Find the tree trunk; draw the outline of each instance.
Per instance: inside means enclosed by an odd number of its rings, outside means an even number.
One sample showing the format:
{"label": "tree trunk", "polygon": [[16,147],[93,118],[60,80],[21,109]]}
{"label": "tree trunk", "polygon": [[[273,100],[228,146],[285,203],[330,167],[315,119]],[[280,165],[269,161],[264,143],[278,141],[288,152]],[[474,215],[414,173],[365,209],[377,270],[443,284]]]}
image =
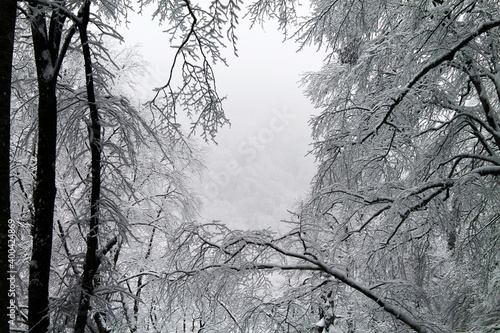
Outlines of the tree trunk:
{"label": "tree trunk", "polygon": [[29,297],[29,322],[30,332],[46,332],[49,325],[48,308],[48,299],[50,266],[51,260],[52,229],[54,210],[54,203],[56,191],[55,180],[56,146],[57,112],[55,84],[44,75],[52,70],[51,64],[44,59],[47,49],[42,47],[36,40],[35,26],[33,32],[33,37],[39,84],[39,99],[38,116],[39,126],[36,180],[34,191],[34,218],[32,228],[33,244],[30,268]]}
{"label": "tree trunk", "polygon": [[[55,65],[58,61],[59,46],[61,39],[64,17],[55,10],[52,14],[49,33],[47,33],[45,14],[41,11],[37,11],[32,17],[31,27],[38,83],[39,102],[38,109],[38,139],[36,180],[33,193],[34,215],[32,223],[32,234],[33,240],[28,293],[28,323],[31,333],[46,333],[50,324],[49,317],[49,280],[50,272],[54,209],[54,204],[56,192],[55,178],[56,156],[57,114],[56,86],[58,69]],[[69,34],[69,41],[73,34]]]}
{"label": "tree trunk", "polygon": [[33,242],[32,255],[30,266],[29,299],[28,305],[29,311],[29,322],[30,332],[46,332],[49,325],[48,310],[49,280],[51,259],[52,229],[54,210],[54,203],[56,190],[55,185],[56,126],[57,118],[55,88],[48,86],[44,87],[39,85],[39,130],[36,185],[34,191],[34,208],[35,212],[32,229]]}
{"label": "tree trunk", "polygon": [[83,333],[87,322],[88,314],[90,307],[90,298],[94,290],[94,278],[100,264],[100,261],[97,254],[98,248],[99,218],[99,204],[101,181],[101,129],[95,95],[93,77],[92,62],[87,32],[87,26],[89,18],[90,6],[90,0],[86,0],[84,4],[82,12],[83,14],[82,23],[79,27],[80,35],[84,58],[86,79],[87,96],[90,113],[91,125],[89,129],[89,137],[91,153],[91,173],[92,177],[91,188],[89,232],[87,236],[87,249],[82,280],[82,289],[75,327],[75,333]]}
{"label": "tree trunk", "polygon": [[10,165],[10,105],[12,62],[16,16],[16,8],[17,4],[15,0],[5,0],[2,4],[2,9],[0,12],[0,123],[0,293],[0,332],[9,332],[9,325],[7,320],[9,312],[9,290],[10,284],[7,279],[11,275],[7,272],[10,270],[8,258],[8,234],[10,214],[10,181],[9,177]]}
{"label": "tree trunk", "polygon": [[52,229],[54,210],[54,203],[56,191],[55,182],[56,142],[57,111],[55,85],[50,82],[42,82],[39,86],[39,106],[38,110],[39,124],[36,182],[34,192],[34,218],[32,228],[33,244],[30,268],[29,297],[29,322],[30,332],[46,332],[49,325],[48,310],[48,296],[52,238]]}

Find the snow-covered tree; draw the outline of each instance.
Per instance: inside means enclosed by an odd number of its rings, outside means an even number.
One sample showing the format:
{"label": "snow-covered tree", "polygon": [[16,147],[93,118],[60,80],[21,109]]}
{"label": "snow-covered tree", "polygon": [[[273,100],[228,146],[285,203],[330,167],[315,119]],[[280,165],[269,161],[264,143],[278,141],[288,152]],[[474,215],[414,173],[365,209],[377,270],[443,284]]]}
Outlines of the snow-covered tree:
{"label": "snow-covered tree", "polygon": [[[233,241],[204,241],[223,257],[221,267],[249,271],[275,269],[291,271],[296,280],[285,289],[284,298],[276,297],[263,303],[277,305],[272,318],[290,318],[290,307],[278,307],[278,303],[300,305],[302,317],[311,325],[320,322],[335,331],[405,331],[410,328],[418,332],[493,331],[499,328],[498,300],[491,296],[491,287],[498,284],[499,230],[500,122],[499,42],[500,10],[497,1],[330,1],[322,0],[312,1],[312,13],[301,20],[298,14],[298,1],[255,1],[250,8],[251,17],[258,21],[268,16],[277,18],[288,34],[302,45],[316,44],[329,54],[321,71],[308,74],[304,79],[307,94],[321,111],[311,122],[318,167],[310,197],[291,221],[292,231],[279,238],[230,232],[225,236]],[[294,331],[289,328],[272,328],[268,331]],[[219,269],[216,263],[210,263],[210,269]]]}
{"label": "snow-covered tree", "polygon": [[[132,10],[128,1],[87,2],[40,1],[18,2],[20,28],[19,38],[32,37],[31,49],[39,89],[20,93],[15,107],[19,109],[39,109],[35,120],[14,134],[18,143],[35,143],[20,154],[22,159],[36,157],[36,171],[27,166],[28,182],[21,192],[33,205],[16,210],[17,218],[29,211],[33,240],[31,248],[28,325],[31,332],[45,332],[49,329],[56,330],[73,321],[64,311],[51,319],[58,305],[68,305],[57,296],[50,300],[50,295],[80,295],[75,330],[84,332],[100,267],[111,248],[128,236],[134,236],[121,206],[141,203],[135,190],[141,184],[130,178],[137,170],[136,149],[148,149],[154,146],[161,157],[158,167],[161,174],[170,177],[164,181],[150,180],[150,184],[172,186],[176,191],[161,194],[167,203],[173,197],[179,197],[178,210],[167,210],[164,215],[182,214],[182,203],[190,200],[181,176],[193,160],[190,148],[176,119],[181,107],[192,121],[191,131],[200,130],[205,139],[213,139],[218,127],[227,122],[216,88],[212,64],[223,59],[220,52],[225,36],[234,44],[234,27],[237,21],[238,3],[231,1],[229,5],[214,0],[208,9],[187,1],[161,1],[154,4],[157,9],[154,15],[168,26],[172,44],[177,50],[172,66],[172,75],[150,100],[149,109],[139,108],[150,116],[139,114],[128,98],[110,89],[115,70],[121,70],[104,44],[105,37],[121,38],[114,29],[117,24],[126,20],[127,11]],[[58,250],[67,260],[69,270],[63,272],[51,266],[51,258]],[[178,66],[182,74],[179,89],[172,83]],[[54,249],[53,229],[58,231],[60,248]],[[67,60],[74,54],[80,54],[79,62]],[[38,99],[38,104],[34,107],[32,98],[22,99],[31,95]],[[34,71],[25,71],[26,82]],[[23,176],[15,176],[20,186]],[[24,121],[22,112],[18,112],[17,117]],[[147,6],[150,1],[143,1],[140,6]],[[23,164],[18,159],[12,165]],[[31,172],[37,175],[29,180]]]}
{"label": "snow-covered tree", "polygon": [[[199,5],[190,0],[142,1],[139,6],[155,5],[154,17],[167,27],[175,52],[170,76],[144,107],[138,104],[117,87],[129,61],[106,47],[112,38],[121,39],[113,27],[132,9],[127,1],[36,1],[18,3],[19,16],[13,82],[11,188],[16,203],[13,207],[23,245],[20,280],[30,271],[28,315],[20,304],[19,315],[33,332],[59,331],[138,332],[143,331],[268,332],[343,331],[493,332],[499,328],[499,248],[500,102],[499,45],[500,7],[496,1],[442,0],[377,1],[313,0],[310,15],[301,18],[298,0],[257,0],[247,8],[254,24],[270,16],[301,46],[316,44],[329,54],[321,71],[306,75],[306,93],[321,111],[311,122],[318,168],[309,197],[290,219],[286,235],[276,235],[269,231],[235,232],[216,222],[205,224],[194,223],[197,202],[185,180],[200,167],[177,120],[178,111],[185,111],[192,123],[191,132],[199,131],[206,140],[213,139],[219,127],[226,123],[212,65],[224,61],[221,51],[226,40],[234,46],[240,1],[215,1]],[[27,225],[32,225],[33,246],[26,246]],[[26,57],[25,50],[33,50],[34,58]],[[38,90],[30,89],[36,79]]]}
{"label": "snow-covered tree", "polygon": [[[309,206],[310,220],[332,229],[335,237],[328,241],[335,250],[335,264],[343,265],[351,274],[403,306],[431,330],[488,330],[498,324],[500,318],[493,311],[483,313],[484,326],[478,326],[476,308],[488,299],[487,286],[494,275],[498,261],[498,219],[500,160],[498,55],[500,15],[497,2],[453,1],[411,1],[403,3],[392,1],[361,3],[340,1],[330,6],[323,2],[316,3],[314,17],[302,26],[300,39],[323,44],[333,53],[322,71],[307,76],[307,93],[322,113],[312,121],[315,150],[319,165]],[[333,29],[325,29],[327,21]],[[349,309],[338,307],[344,313]]]}

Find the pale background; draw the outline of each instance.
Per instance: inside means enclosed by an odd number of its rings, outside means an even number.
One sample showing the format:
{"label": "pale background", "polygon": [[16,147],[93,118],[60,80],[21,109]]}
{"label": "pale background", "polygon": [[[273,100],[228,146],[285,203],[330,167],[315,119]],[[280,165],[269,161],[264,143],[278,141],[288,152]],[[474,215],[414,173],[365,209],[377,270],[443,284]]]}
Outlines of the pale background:
{"label": "pale background", "polygon": [[[242,20],[237,32],[239,57],[234,56],[231,48],[226,49],[224,54],[230,66],[216,65],[215,70],[219,94],[228,97],[223,106],[232,125],[222,129],[216,139],[218,144],[201,144],[205,152],[203,157],[206,169],[201,180],[193,183],[202,196],[203,204],[199,219],[203,222],[218,220],[234,228],[251,229],[262,228],[283,229],[280,220],[289,217],[287,210],[294,210],[299,202],[306,197],[314,170],[314,157],[306,156],[310,148],[310,131],[308,121],[315,110],[305,96],[299,82],[305,72],[319,70],[324,56],[311,47],[297,53],[298,45],[288,41],[283,44],[283,36],[273,23],[251,28],[248,20]],[[128,29],[120,30],[126,40],[126,46],[139,46],[139,51],[148,63],[149,72],[138,86],[137,93],[144,100],[153,87],[165,84],[173,57],[173,52],[168,45],[168,37],[156,23],[151,21],[146,13],[141,16],[130,15]]]}

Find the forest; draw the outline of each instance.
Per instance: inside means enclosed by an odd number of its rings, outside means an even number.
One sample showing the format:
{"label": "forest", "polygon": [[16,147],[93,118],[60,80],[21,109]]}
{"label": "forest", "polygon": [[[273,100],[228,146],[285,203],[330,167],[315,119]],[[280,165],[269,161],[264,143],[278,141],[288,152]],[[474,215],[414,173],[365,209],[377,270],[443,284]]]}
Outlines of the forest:
{"label": "forest", "polygon": [[[136,0],[1,0],[0,18],[0,332],[56,332],[95,333],[184,332],[318,332],[500,332],[500,3],[495,0]],[[287,40],[300,49],[311,46],[326,54],[320,70],[305,74],[302,82],[307,98],[318,111],[309,122],[316,169],[305,198],[284,216],[280,233],[272,229],[238,230],[221,221],[199,219],[200,191],[192,182],[204,167],[197,141],[215,144],[219,130],[230,123],[224,108],[225,92],[218,90],[216,64],[226,64],[226,55],[238,52],[238,28],[243,18],[258,26],[272,21]],[[142,64],[122,46],[119,29],[133,12],[145,13],[148,8],[173,51],[167,79],[154,89],[147,100],[138,101],[128,80],[144,72]]]}

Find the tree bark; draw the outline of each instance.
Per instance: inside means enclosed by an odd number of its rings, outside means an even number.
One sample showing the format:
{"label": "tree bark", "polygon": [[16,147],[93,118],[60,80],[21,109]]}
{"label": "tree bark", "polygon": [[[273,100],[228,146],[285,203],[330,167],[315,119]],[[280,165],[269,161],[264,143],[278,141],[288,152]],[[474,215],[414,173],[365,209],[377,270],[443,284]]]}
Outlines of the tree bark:
{"label": "tree bark", "polygon": [[89,231],[87,237],[87,249],[82,280],[82,289],[75,327],[75,333],[83,333],[87,322],[88,314],[90,307],[90,298],[94,290],[94,278],[100,264],[100,258],[98,258],[99,212],[99,203],[101,183],[101,128],[95,94],[93,77],[92,62],[90,49],[87,32],[87,26],[89,18],[91,0],[86,0],[82,8],[82,22],[79,26],[80,38],[84,59],[86,80],[87,96],[90,113],[91,124],[89,130],[89,137],[91,153],[91,174],[92,178],[91,185],[90,212]]}
{"label": "tree bark", "polygon": [[[50,324],[49,315],[49,284],[53,228],[54,206],[56,191],[55,179],[56,161],[57,113],[56,83],[58,70],[66,49],[59,53],[64,22],[65,18],[57,9],[52,12],[49,32],[47,29],[45,13],[37,8],[36,12],[32,10],[31,25],[33,44],[37,74],[39,99],[38,112],[38,125],[37,162],[36,179],[33,196],[34,214],[31,231],[33,240],[28,293],[28,324],[31,333],[46,333]],[[69,32],[66,38],[68,45],[73,33]],[[36,8],[33,3],[31,8]]]}
{"label": "tree bark", "polygon": [[10,180],[9,176],[10,166],[10,107],[11,85],[13,51],[16,19],[16,8],[17,4],[15,0],[6,0],[2,2],[2,9],[0,12],[0,123],[0,293],[0,332],[9,332],[9,325],[7,320],[9,301],[9,290],[10,284],[8,280],[10,267],[9,268],[8,247],[8,234],[10,214]]}
{"label": "tree bark", "polygon": [[34,208],[35,212],[32,229],[33,242],[32,255],[30,266],[29,299],[28,305],[29,311],[29,322],[30,332],[46,332],[49,325],[48,310],[49,281],[51,258],[52,234],[52,227],[54,211],[54,203],[56,191],[55,183],[56,137],[57,111],[56,104],[55,87],[39,85],[39,130],[36,185],[34,191]]}
{"label": "tree bark", "polygon": [[36,181],[34,191],[34,218],[32,226],[33,246],[30,267],[29,296],[28,307],[29,313],[28,317],[30,332],[46,332],[49,325],[48,308],[49,304],[48,299],[49,280],[51,259],[52,229],[55,196],[56,192],[55,181],[57,110],[55,84],[51,73],[53,69],[51,59],[48,55],[49,47],[44,32],[46,28],[43,15],[37,15],[32,23],[32,31],[36,65],[37,69],[39,96],[38,117],[38,143]]}

